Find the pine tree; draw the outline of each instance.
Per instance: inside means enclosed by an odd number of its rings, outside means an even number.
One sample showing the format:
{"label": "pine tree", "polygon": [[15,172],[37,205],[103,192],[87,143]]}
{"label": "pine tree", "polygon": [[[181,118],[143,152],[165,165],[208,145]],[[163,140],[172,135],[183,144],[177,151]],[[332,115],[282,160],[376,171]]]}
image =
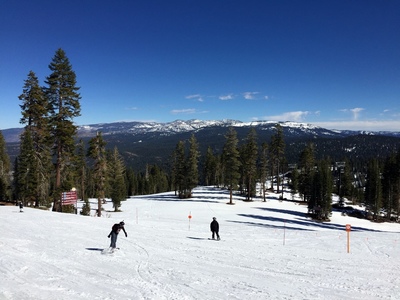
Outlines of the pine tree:
{"label": "pine tree", "polygon": [[47,99],[49,103],[49,107],[51,130],[51,135],[53,143],[53,151],[55,158],[55,174],[56,172],[54,201],[53,210],[61,210],[61,206],[59,202],[61,198],[62,189],[67,189],[70,182],[63,184],[63,180],[68,178],[64,174],[67,172],[68,164],[72,159],[75,149],[75,145],[74,138],[77,131],[77,127],[73,122],[73,118],[80,116],[80,101],[79,87],[76,86],[76,75],[65,53],[62,49],[58,49],[49,66],[51,73],[46,79],[45,83],[48,85],[45,89]]}
{"label": "pine tree", "polygon": [[366,208],[372,212],[374,221],[378,221],[380,216],[380,211],[382,207],[382,190],[381,175],[379,163],[377,159],[372,159],[368,165],[367,176],[367,180],[365,190],[365,194]]}
{"label": "pine tree", "polygon": [[80,140],[77,146],[77,153],[75,157],[76,177],[77,180],[76,185],[78,188],[78,199],[79,197],[82,201],[83,200],[87,199],[86,192],[87,173],[86,154],[85,146],[84,141]]}
{"label": "pine tree", "polygon": [[206,186],[212,185],[216,185],[217,181],[216,174],[217,176],[217,158],[214,154],[211,147],[209,146],[206,153],[205,157],[204,168],[203,175],[204,173],[204,181]]}
{"label": "pine tree", "polygon": [[256,132],[254,128],[251,128],[247,136],[245,145],[243,147],[242,156],[241,154],[242,160],[242,165],[244,180],[246,187],[246,200],[251,202],[251,197],[255,196],[255,189],[257,169],[257,160],[258,154],[257,137]]}
{"label": "pine tree", "polygon": [[292,198],[293,198],[295,194],[299,191],[299,177],[300,175],[297,166],[295,166],[292,171],[291,174],[291,179],[290,183]]}
{"label": "pine tree", "polygon": [[10,174],[10,160],[6,150],[6,144],[3,135],[0,130],[0,200],[5,201],[11,200],[11,195]]}
{"label": "pine tree", "polygon": [[223,148],[223,152],[222,156],[223,162],[224,183],[228,187],[230,194],[230,199],[229,204],[233,204],[233,190],[237,190],[238,181],[240,177],[239,169],[240,167],[239,155],[237,134],[233,127],[230,127],[227,134],[225,135],[226,141]]}
{"label": "pine tree", "polygon": [[80,140],[77,146],[77,152],[75,161],[76,173],[76,184],[77,188],[78,196],[84,202],[81,213],[83,215],[90,215],[90,203],[86,194],[86,187],[88,178],[87,177],[86,151],[84,141]]}
{"label": "pine tree", "polygon": [[126,174],[126,178],[125,182],[126,182],[127,193],[128,197],[132,196],[136,194],[137,194],[137,187],[138,183],[137,182],[137,178],[133,169],[131,168],[127,168],[125,174]]}
{"label": "pine tree", "polygon": [[121,205],[121,201],[125,200],[126,198],[125,172],[125,165],[122,158],[119,153],[117,148],[115,147],[113,151],[109,160],[109,170],[110,170],[109,174],[111,191],[110,194],[113,205],[114,211],[118,211]]}
{"label": "pine tree", "polygon": [[94,189],[95,195],[98,200],[98,205],[97,216],[101,218],[102,204],[105,200],[106,187],[107,175],[107,159],[105,145],[106,147],[106,142],[104,141],[100,132],[98,132],[96,136],[89,141],[89,146],[87,156],[94,160],[92,175],[92,179],[94,183]]}
{"label": "pine tree", "polygon": [[300,172],[299,183],[299,190],[300,194],[302,194],[305,201],[309,201],[312,194],[312,188],[313,184],[315,167],[314,148],[313,144],[308,144],[302,152],[300,156],[299,163]]}
{"label": "pine tree", "polygon": [[329,220],[329,215],[331,212],[331,207],[333,187],[333,180],[329,160],[320,160],[317,165],[317,170],[314,174],[312,190],[311,196],[308,205],[309,210],[314,212],[317,219],[325,221]]}
{"label": "pine tree", "polygon": [[175,193],[178,193],[178,197],[180,198],[184,198],[185,196],[184,194],[186,182],[185,184],[186,179],[185,176],[186,166],[185,161],[186,163],[185,156],[185,142],[180,140],[177,144],[173,154],[173,175],[172,173],[173,182]]}
{"label": "pine tree", "polygon": [[382,185],[383,207],[386,212],[386,217],[389,222],[392,218],[393,213],[394,214],[398,215],[398,210],[399,192],[400,174],[399,165],[397,159],[398,155],[393,154],[386,158],[383,169],[382,178]]}
{"label": "pine tree", "polygon": [[[271,166],[271,171],[273,172],[275,171],[277,182],[277,193],[281,192],[280,191],[280,173],[283,173],[283,166],[285,151],[285,146],[283,130],[280,124],[277,124],[275,128],[276,128],[276,132],[271,138],[270,150],[272,167]],[[272,187],[273,189],[273,186],[271,182]]]}
{"label": "pine tree", "polygon": [[187,159],[186,168],[186,176],[187,180],[186,193],[185,193],[189,199],[192,195],[192,191],[198,184],[199,178],[198,165],[199,155],[198,144],[194,134],[192,134],[190,139],[189,140],[189,151]]}
{"label": "pine tree", "polygon": [[[22,102],[21,106],[20,104],[22,116],[19,122],[24,125],[26,134],[21,137],[26,141],[21,141],[21,151],[20,156],[29,155],[29,167],[31,174],[27,175],[30,177],[36,177],[30,179],[33,185],[30,188],[29,194],[31,194],[30,200],[34,201],[37,208],[41,204],[48,206],[49,204],[47,201],[49,194],[51,166],[50,141],[50,131],[48,113],[48,102],[34,72],[30,71],[23,87],[23,93],[18,97]],[[19,172],[20,170],[23,174],[16,174],[16,177],[27,176],[26,169],[15,169]],[[27,149],[28,145],[33,149]],[[25,160],[21,156],[19,160]]]}
{"label": "pine tree", "polygon": [[37,176],[36,178],[37,170],[37,163],[35,154],[33,141],[30,129],[28,127],[21,136],[20,151],[17,161],[15,171],[15,177],[14,182],[17,190],[15,190],[17,198],[22,200],[24,206],[27,206],[29,202],[34,202],[36,194],[35,192],[37,185]]}
{"label": "pine tree", "polygon": [[353,176],[351,170],[351,165],[348,159],[346,158],[345,157],[344,162],[345,164],[341,173],[340,178],[340,197],[350,197],[352,194],[353,185],[352,187]]}
{"label": "pine tree", "polygon": [[266,184],[268,173],[268,144],[264,142],[261,146],[260,157],[260,166],[259,170],[260,174],[260,178],[262,193],[263,202],[266,202]]}

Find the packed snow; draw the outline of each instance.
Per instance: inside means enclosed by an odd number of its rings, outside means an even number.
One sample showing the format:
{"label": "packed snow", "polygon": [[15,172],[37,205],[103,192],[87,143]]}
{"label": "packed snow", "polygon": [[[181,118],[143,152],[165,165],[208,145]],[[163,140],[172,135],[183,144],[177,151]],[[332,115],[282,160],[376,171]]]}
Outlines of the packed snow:
{"label": "packed snow", "polygon": [[[207,299],[400,299],[400,225],[393,223],[375,223],[342,215],[334,211],[330,223],[317,223],[306,217],[307,207],[291,201],[279,201],[277,194],[269,193],[265,203],[256,197],[253,202],[244,202],[241,197],[235,196],[233,205],[228,205],[229,196],[226,191],[211,187],[197,187],[192,199],[183,200],[177,199],[173,192],[133,197],[122,203],[121,212],[112,212],[112,204],[107,202],[102,218],[58,213],[26,207],[21,214],[18,206],[0,206],[0,299]],[[120,249],[112,254],[102,254],[102,250],[108,248],[110,241],[107,237],[113,224],[123,220],[129,237],[119,233],[117,245]],[[221,241],[211,241],[210,223],[214,216],[219,220]],[[345,232],[346,223],[351,225],[351,232]],[[92,210],[97,205],[93,199]]]}

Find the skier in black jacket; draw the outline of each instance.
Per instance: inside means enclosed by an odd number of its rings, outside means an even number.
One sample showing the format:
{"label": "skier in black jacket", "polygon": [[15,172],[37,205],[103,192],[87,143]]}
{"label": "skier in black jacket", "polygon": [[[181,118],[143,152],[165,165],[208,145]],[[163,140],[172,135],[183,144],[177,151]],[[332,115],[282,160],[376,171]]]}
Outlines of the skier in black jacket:
{"label": "skier in black jacket", "polygon": [[127,237],[127,233],[125,230],[124,225],[125,225],[124,221],[122,221],[119,223],[114,224],[110,233],[108,236],[109,239],[111,236],[111,241],[110,248],[115,249],[116,247],[116,243],[118,235],[121,229],[122,229],[125,234],[126,238]]}
{"label": "skier in black jacket", "polygon": [[216,217],[213,217],[213,220],[210,225],[210,229],[212,233],[212,237],[213,241],[215,238],[215,236],[216,234],[217,240],[220,240],[219,231],[219,224],[216,220]]}

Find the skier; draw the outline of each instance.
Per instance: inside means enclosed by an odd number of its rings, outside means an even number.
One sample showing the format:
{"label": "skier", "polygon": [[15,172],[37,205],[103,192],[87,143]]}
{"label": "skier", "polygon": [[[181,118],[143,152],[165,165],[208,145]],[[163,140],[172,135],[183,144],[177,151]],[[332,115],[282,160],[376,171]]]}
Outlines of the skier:
{"label": "skier", "polygon": [[23,204],[21,201],[19,204],[20,212],[23,212]]}
{"label": "skier", "polygon": [[116,246],[116,243],[118,235],[121,229],[124,231],[126,237],[127,237],[127,233],[125,230],[124,225],[125,225],[124,221],[119,222],[121,223],[117,223],[112,226],[112,230],[108,236],[109,239],[111,236],[111,242],[110,246],[111,250],[115,250]]}
{"label": "skier", "polygon": [[219,231],[219,224],[216,220],[216,217],[213,217],[213,220],[210,225],[210,229],[212,233],[212,237],[213,241],[215,239],[215,235],[217,236],[217,240],[220,240]]}

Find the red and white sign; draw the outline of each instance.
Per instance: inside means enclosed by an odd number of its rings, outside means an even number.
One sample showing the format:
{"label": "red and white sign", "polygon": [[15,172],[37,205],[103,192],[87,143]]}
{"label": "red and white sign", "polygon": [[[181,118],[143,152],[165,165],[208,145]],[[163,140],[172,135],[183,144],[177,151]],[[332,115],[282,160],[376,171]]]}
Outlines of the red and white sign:
{"label": "red and white sign", "polygon": [[62,205],[68,205],[75,204],[77,201],[77,192],[75,191],[71,191],[69,192],[64,192],[62,193],[62,197],[61,201]]}

